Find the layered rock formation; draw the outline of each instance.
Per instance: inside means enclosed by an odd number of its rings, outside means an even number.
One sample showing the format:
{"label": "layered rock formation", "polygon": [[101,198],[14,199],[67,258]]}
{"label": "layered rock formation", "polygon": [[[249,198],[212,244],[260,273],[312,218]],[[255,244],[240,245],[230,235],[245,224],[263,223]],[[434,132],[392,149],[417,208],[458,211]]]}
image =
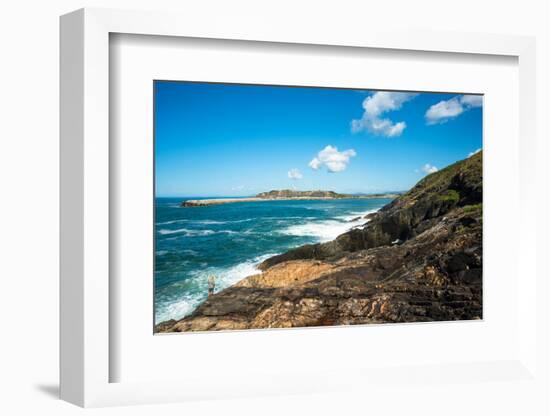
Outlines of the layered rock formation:
{"label": "layered rock formation", "polygon": [[157,326],[157,332],[168,332],[358,324],[376,323],[482,319],[482,151],[473,156],[427,176],[408,192],[365,219],[365,224],[341,235],[331,242],[303,246],[264,261],[260,266],[263,273],[250,277],[210,297],[191,315],[181,320],[162,323]]}

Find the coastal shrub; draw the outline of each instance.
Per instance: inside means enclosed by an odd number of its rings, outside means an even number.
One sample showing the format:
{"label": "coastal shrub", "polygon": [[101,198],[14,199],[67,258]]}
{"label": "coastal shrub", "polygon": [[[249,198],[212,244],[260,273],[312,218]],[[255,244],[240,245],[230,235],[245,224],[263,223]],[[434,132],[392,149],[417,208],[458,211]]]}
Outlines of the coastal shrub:
{"label": "coastal shrub", "polygon": [[455,203],[459,201],[460,197],[460,195],[458,191],[452,189],[448,189],[444,194],[440,196],[440,200],[443,201],[447,201]]}
{"label": "coastal shrub", "polygon": [[479,204],[468,205],[464,206],[464,212],[467,213],[475,212],[482,209],[482,203],[477,203]]}

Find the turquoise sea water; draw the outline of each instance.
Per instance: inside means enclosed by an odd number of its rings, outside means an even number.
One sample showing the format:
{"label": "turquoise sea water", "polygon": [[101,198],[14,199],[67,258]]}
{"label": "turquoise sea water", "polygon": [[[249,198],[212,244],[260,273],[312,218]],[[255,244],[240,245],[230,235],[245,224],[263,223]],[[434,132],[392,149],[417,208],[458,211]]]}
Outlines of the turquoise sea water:
{"label": "turquoise sea water", "polygon": [[377,210],[392,200],[390,199],[359,199],[291,201],[247,202],[204,207],[182,208],[178,206],[184,198],[156,198],[155,238],[155,323],[171,319],[179,319],[191,313],[207,296],[207,279],[210,274],[216,275],[216,291],[222,290],[247,276],[257,273],[256,265],[267,258],[304,244],[331,240],[351,228],[364,222],[355,218]]}

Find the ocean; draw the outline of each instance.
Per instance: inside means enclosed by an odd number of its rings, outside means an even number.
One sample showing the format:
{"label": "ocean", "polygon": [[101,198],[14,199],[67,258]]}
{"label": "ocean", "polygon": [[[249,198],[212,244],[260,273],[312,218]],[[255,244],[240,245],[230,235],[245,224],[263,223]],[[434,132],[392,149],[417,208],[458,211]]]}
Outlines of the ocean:
{"label": "ocean", "polygon": [[366,221],[357,218],[376,211],[392,200],[386,198],[372,199],[301,200],[232,203],[202,207],[184,208],[178,207],[182,200],[199,198],[157,198],[155,216],[155,323],[171,319],[179,319],[191,313],[206,299],[208,287],[207,279],[210,274],[216,275],[216,292],[228,287],[249,275],[259,273],[256,267],[260,262],[272,256],[304,244],[328,241]]}

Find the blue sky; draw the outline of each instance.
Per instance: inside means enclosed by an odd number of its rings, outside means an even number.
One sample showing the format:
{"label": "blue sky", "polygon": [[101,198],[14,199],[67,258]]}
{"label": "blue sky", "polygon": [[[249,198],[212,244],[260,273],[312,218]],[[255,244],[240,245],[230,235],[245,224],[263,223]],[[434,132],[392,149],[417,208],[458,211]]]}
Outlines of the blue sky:
{"label": "blue sky", "polygon": [[273,189],[328,190],[344,193],[367,193],[408,189],[427,174],[464,158],[482,147],[482,100],[481,96],[434,93],[410,93],[360,90],[155,81],[155,142],[156,196],[246,196]]}

